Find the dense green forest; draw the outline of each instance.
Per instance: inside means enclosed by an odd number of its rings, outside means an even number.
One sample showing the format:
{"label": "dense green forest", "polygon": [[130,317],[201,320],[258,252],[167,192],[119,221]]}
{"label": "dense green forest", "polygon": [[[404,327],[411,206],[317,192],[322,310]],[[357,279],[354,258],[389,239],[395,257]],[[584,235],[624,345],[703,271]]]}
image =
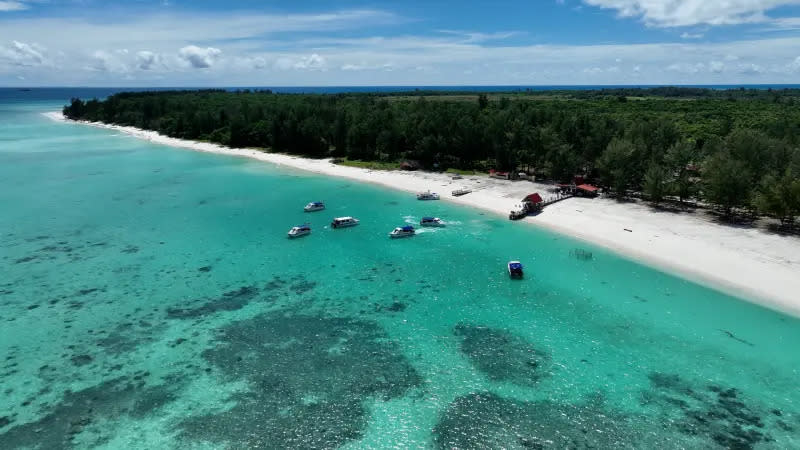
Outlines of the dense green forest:
{"label": "dense green forest", "polygon": [[627,88],[586,91],[521,91],[505,93],[445,92],[416,91],[392,94],[276,94],[269,91],[221,91],[217,90],[120,93],[101,101],[74,99],[63,110],[70,119],[98,121],[149,129],[174,137],[210,141],[234,147],[254,147],[315,157],[332,157],[389,163],[412,159],[427,169],[527,171],[554,181],[569,181],[577,174],[585,175],[618,197],[641,194],[652,201],[698,199],[716,206],[727,215],[743,212],[769,214],[790,226],[800,211],[800,90],[664,88],[644,89]]}

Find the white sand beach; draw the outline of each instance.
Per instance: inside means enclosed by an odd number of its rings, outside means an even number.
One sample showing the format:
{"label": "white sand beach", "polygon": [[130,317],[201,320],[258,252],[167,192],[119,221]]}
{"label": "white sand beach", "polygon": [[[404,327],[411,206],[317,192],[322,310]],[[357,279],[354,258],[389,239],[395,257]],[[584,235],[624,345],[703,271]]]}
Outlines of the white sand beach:
{"label": "white sand beach", "polygon": [[[644,203],[622,203],[609,199],[571,198],[549,206],[539,215],[526,218],[519,222],[543,227],[602,246],[685,278],[715,287],[726,292],[796,316],[800,316],[800,238],[783,236],[753,228],[739,228],[713,223],[703,212],[687,213],[658,212]],[[547,185],[525,181],[511,181],[492,179],[487,176],[468,176],[454,181],[449,175],[429,172],[377,171],[337,165],[328,160],[315,160],[251,149],[233,149],[213,144],[172,138],[150,131],[98,123],[86,123],[93,126],[115,130],[156,143],[199,151],[251,158],[326,175],[343,177],[411,192],[431,191],[440,193],[444,200],[505,215],[527,194],[537,192],[546,198],[552,195]],[[466,187],[474,192],[461,197],[452,197],[450,191]],[[53,120],[66,120],[59,111],[45,114]]]}

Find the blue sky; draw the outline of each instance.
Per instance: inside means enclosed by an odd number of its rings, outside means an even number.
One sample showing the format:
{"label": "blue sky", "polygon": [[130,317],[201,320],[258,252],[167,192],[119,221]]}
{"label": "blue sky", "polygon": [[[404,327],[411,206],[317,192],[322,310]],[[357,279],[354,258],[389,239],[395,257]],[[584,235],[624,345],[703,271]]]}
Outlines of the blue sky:
{"label": "blue sky", "polygon": [[0,85],[11,86],[233,86],[352,85],[533,85],[576,84],[744,84],[800,82],[800,0],[507,0],[462,2],[441,0],[390,2],[356,0],[276,2],[248,0],[187,0],[108,2],[89,0],[0,0]]}

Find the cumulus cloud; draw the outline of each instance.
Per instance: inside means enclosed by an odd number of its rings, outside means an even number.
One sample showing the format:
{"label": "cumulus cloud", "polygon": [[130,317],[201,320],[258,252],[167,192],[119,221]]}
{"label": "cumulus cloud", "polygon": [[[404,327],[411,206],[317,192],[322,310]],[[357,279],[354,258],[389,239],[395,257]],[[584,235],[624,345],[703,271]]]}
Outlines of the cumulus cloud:
{"label": "cumulus cloud", "polygon": [[315,53],[308,56],[303,56],[298,58],[282,57],[277,60],[275,64],[276,69],[287,70],[293,69],[297,70],[322,71],[327,70],[327,62],[325,58]]}
{"label": "cumulus cloud", "polygon": [[122,49],[111,52],[103,50],[98,50],[92,53],[90,60],[86,67],[87,70],[101,72],[124,73],[128,72],[129,68],[125,60],[129,52],[127,49]]}
{"label": "cumulus cloud", "polygon": [[397,68],[395,64],[389,62],[381,64],[369,64],[363,61],[358,64],[345,64],[340,67],[341,70],[346,71],[378,70],[389,71],[395,70]]}
{"label": "cumulus cloud", "polygon": [[18,1],[0,1],[0,12],[20,11],[23,10],[28,9],[28,5]]}
{"label": "cumulus cloud", "polygon": [[709,70],[713,73],[721,73],[723,72],[725,68],[725,64],[719,61],[711,61],[709,64]]}
{"label": "cumulus cloud", "polygon": [[0,45],[0,62],[15,66],[35,66],[45,64],[44,48],[36,44],[29,44],[13,40],[10,46]]}
{"label": "cumulus cloud", "polygon": [[325,68],[326,64],[325,58],[322,57],[315,53],[307,57],[303,57],[294,64],[294,68],[302,70],[320,70]]}
{"label": "cumulus cloud", "polygon": [[704,70],[706,67],[704,63],[697,63],[693,64],[687,63],[674,63],[667,67],[667,70],[673,71],[686,74],[695,74]]}
{"label": "cumulus cloud", "polygon": [[797,0],[671,0],[583,0],[586,4],[597,7],[616,10],[620,16],[641,18],[647,25],[662,27],[672,27],[689,26],[701,24],[716,25],[724,25],[767,21],[766,12],[779,7],[800,4]]}
{"label": "cumulus cloud", "polygon": [[745,75],[754,75],[762,73],[764,70],[764,68],[757,64],[749,63],[751,64],[741,64],[738,68],[738,72]]}
{"label": "cumulus cloud", "polygon": [[160,63],[160,56],[156,53],[149,51],[139,51],[136,55],[136,67],[141,70],[151,70],[157,67]]}
{"label": "cumulus cloud", "polygon": [[202,48],[192,45],[180,48],[179,56],[193,67],[196,68],[210,68],[218,59],[222,52],[221,50],[213,47]]}

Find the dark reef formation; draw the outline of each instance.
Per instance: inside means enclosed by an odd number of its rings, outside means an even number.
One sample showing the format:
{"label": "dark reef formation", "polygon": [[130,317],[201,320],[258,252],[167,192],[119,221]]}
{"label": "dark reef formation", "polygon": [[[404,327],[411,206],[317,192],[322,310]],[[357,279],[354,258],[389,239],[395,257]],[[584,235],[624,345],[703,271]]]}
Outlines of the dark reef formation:
{"label": "dark reef formation", "polygon": [[38,448],[52,450],[69,449],[79,447],[74,440],[77,435],[86,432],[92,432],[90,437],[82,436],[82,442],[90,441],[95,445],[101,444],[109,438],[97,424],[109,420],[113,421],[124,416],[143,418],[175,399],[175,393],[182,386],[174,384],[149,386],[146,381],[148,374],[140,373],[130,377],[119,377],[76,392],[66,391],[59,403],[53,406],[37,421],[10,427],[0,434],[0,447],[6,449],[29,448]]}
{"label": "dark reef formation", "polygon": [[184,438],[212,442],[236,448],[332,448],[357,439],[362,435],[368,418],[363,406],[364,399],[375,396],[386,399],[402,397],[408,390],[422,383],[422,379],[376,323],[352,319],[270,313],[234,323],[219,330],[216,347],[206,350],[202,356],[230,381],[245,381],[249,387],[248,391],[233,396],[236,405],[227,411],[189,418],[181,423],[179,428]]}
{"label": "dark reef formation", "polygon": [[551,356],[543,350],[537,348],[522,338],[504,330],[466,324],[458,324],[454,330],[455,335],[461,338],[460,349],[470,360],[475,367],[493,381],[503,381],[525,386],[535,385],[541,378],[549,375],[551,366]]}

